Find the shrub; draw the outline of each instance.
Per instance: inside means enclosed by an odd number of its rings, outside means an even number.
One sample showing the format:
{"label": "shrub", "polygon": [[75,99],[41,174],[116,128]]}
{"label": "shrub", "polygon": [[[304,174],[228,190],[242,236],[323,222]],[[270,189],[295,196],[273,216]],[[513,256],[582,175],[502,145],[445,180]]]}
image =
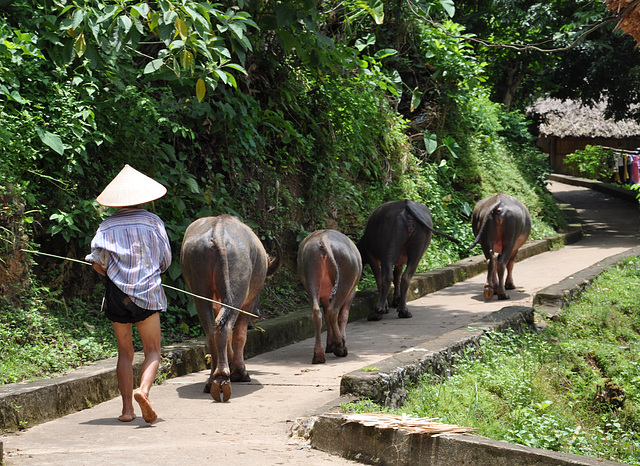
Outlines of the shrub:
{"label": "shrub", "polygon": [[599,146],[588,145],[582,150],[577,150],[573,153],[567,155],[564,163],[579,171],[580,175],[590,179],[605,181],[610,181],[612,177],[614,164],[613,151]]}

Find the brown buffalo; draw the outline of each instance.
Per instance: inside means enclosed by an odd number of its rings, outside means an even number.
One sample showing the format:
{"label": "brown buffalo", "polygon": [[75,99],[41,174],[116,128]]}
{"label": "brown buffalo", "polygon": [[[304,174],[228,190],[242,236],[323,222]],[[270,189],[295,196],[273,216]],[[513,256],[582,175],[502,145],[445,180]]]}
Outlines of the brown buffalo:
{"label": "brown buffalo", "polygon": [[231,381],[250,381],[244,362],[244,346],[246,342],[248,323],[256,318],[239,312],[231,307],[256,314],[259,297],[267,276],[274,274],[281,265],[281,251],[276,242],[277,255],[273,262],[268,256],[261,242],[251,229],[233,216],[223,215],[215,217],[208,217],[195,220],[186,230],[181,251],[181,268],[186,284],[192,293],[229,305],[223,306],[198,298],[194,299],[200,321],[205,331],[211,358],[211,373],[205,388],[216,401],[225,401],[231,397]]}
{"label": "brown buffalo", "polygon": [[[496,292],[499,299],[509,299],[506,290],[515,288],[512,273],[515,257],[519,249],[527,240],[531,230],[531,219],[528,209],[515,197],[501,193],[484,199],[477,203],[472,214],[472,228],[476,237],[469,249],[480,243],[488,266],[487,280],[484,286],[484,300],[490,300]],[[507,271],[506,281],[504,275],[505,267]],[[498,254],[497,261],[494,254]]]}
{"label": "brown buffalo", "polygon": [[315,330],[315,340],[313,364],[325,363],[325,353],[322,348],[321,333],[322,321],[321,306],[327,325],[327,339],[326,352],[332,352],[339,357],[347,356],[346,337],[346,327],[348,320],[350,306],[355,296],[356,290],[362,271],[362,259],[354,243],[346,235],[334,230],[318,230],[306,237],[300,245],[298,253],[298,274],[310,297],[312,309],[312,318]]}
{"label": "brown buffalo", "polygon": [[362,237],[357,245],[362,257],[363,264],[369,264],[375,277],[379,296],[375,310],[369,315],[368,320],[380,320],[388,310],[387,300],[392,280],[394,284],[394,293],[392,306],[396,306],[399,318],[408,318],[412,317],[406,306],[408,288],[421,259],[432,239],[433,232],[459,244],[458,240],[447,234],[434,229],[430,211],[427,206],[410,200],[399,200],[385,203],[376,208],[369,217]]}

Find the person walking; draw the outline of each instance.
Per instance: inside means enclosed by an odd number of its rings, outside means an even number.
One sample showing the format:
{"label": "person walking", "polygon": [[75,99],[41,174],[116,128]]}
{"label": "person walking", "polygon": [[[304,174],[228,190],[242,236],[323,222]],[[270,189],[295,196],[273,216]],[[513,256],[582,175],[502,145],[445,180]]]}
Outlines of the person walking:
{"label": "person walking", "polygon": [[[98,203],[107,207],[119,207],[117,211],[101,223],[91,243],[91,253],[85,257],[99,274],[106,277],[105,304],[105,315],[112,323],[118,350],[117,366],[116,370],[119,390],[122,398],[122,414],[117,418],[121,421],[129,422],[136,418],[132,397],[138,403],[144,420],[150,424],[157,420],[157,415],[149,401],[149,393],[158,371],[161,354],[161,327],[159,313],[167,310],[167,300],[162,286],[161,275],[171,264],[171,250],[164,224],[158,216],[144,209],[143,205],[164,196],[167,191],[165,187],[127,164],[107,186],[97,198]],[[133,370],[134,349],[132,335],[132,324],[135,324],[142,342],[144,355],[140,384],[135,394]]]}

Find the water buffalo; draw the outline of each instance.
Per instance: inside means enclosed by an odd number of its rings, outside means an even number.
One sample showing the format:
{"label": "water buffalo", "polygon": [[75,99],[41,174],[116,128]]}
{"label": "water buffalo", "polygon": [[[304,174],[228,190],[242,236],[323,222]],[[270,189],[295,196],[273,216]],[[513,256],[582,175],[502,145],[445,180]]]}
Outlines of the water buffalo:
{"label": "water buffalo", "polygon": [[[490,300],[496,292],[499,299],[508,299],[506,289],[515,289],[512,274],[515,256],[520,247],[526,242],[531,230],[531,218],[528,209],[515,197],[502,193],[483,199],[476,204],[472,213],[472,228],[476,237],[469,249],[480,243],[488,266],[487,280],[484,286],[484,300]],[[505,266],[507,271],[506,282],[504,276]],[[497,261],[494,254],[498,254]]]}
{"label": "water buffalo", "polygon": [[[271,261],[259,239],[249,227],[230,214],[197,219],[186,230],[181,250],[181,266],[184,279],[191,292],[248,312],[256,315],[260,293],[267,276],[274,274],[281,265],[281,250],[276,242],[276,258]],[[246,342],[248,324],[254,317],[202,299],[194,298],[199,319],[205,331],[211,358],[211,373],[205,388],[216,401],[224,401],[228,401],[231,395],[230,381],[250,381],[244,362],[244,346]]]}
{"label": "water buffalo", "polygon": [[322,348],[321,333],[322,322],[321,305],[327,325],[327,339],[326,352],[332,352],[339,357],[347,356],[346,337],[346,329],[350,306],[355,296],[357,284],[362,273],[362,261],[358,250],[353,242],[345,235],[335,230],[318,230],[306,237],[300,245],[298,253],[298,273],[301,281],[308,293],[311,301],[313,322],[315,330],[315,343],[312,364],[325,363],[325,353]]}
{"label": "water buffalo", "polygon": [[384,203],[375,209],[369,217],[362,237],[357,244],[364,264],[369,264],[374,275],[379,293],[376,309],[368,316],[368,320],[375,321],[382,319],[384,313],[388,312],[387,299],[393,278],[394,292],[392,306],[396,306],[399,318],[408,318],[412,317],[406,306],[406,301],[409,285],[421,259],[432,239],[433,232],[459,244],[458,240],[447,234],[434,229],[430,212],[427,206],[410,200],[399,200]]}

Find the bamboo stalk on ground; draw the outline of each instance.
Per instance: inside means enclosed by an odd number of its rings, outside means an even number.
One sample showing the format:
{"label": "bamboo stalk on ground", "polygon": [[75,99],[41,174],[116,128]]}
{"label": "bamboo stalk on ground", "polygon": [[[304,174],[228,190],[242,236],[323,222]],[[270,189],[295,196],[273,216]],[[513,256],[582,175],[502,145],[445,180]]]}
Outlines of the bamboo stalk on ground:
{"label": "bamboo stalk on ground", "polygon": [[367,426],[399,430],[410,433],[436,434],[457,433],[463,433],[472,432],[471,428],[454,425],[440,423],[434,418],[416,418],[404,415],[379,414],[375,413],[363,413],[361,414],[343,414],[344,422],[355,422]]}

